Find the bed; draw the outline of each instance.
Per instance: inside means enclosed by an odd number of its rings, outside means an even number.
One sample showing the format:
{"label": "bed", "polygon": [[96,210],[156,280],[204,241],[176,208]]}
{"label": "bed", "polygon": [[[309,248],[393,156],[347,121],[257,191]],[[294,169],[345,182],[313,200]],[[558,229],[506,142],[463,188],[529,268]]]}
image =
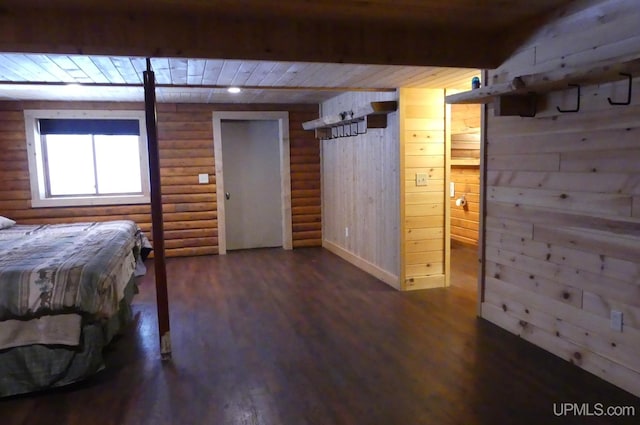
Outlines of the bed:
{"label": "bed", "polygon": [[0,397],[25,393],[66,385],[87,378],[104,368],[102,350],[131,318],[130,303],[137,289],[135,277],[144,273],[143,260],[150,249],[149,243],[135,223],[128,221],[44,225],[11,225],[0,230]]}

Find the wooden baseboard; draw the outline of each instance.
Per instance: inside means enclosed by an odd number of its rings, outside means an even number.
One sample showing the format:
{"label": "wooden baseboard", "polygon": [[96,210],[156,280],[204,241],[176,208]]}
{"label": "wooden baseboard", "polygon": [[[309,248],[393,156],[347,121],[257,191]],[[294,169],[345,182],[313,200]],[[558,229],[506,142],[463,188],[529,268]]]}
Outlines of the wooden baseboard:
{"label": "wooden baseboard", "polygon": [[401,290],[399,277],[385,270],[366,260],[330,241],[323,240],[322,245],[324,248],[364,271],[368,273],[392,287],[398,290]]}

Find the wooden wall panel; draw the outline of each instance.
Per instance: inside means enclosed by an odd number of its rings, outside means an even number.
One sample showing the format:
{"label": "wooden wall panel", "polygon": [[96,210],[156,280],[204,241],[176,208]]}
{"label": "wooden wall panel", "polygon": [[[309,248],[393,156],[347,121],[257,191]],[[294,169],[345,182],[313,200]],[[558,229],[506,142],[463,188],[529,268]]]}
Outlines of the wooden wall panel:
{"label": "wooden wall panel", "polygon": [[[472,105],[451,105],[449,123],[451,130],[451,181],[455,186],[455,196],[450,199],[451,207],[451,239],[468,244],[477,245],[479,234],[480,181],[480,165],[481,105],[470,104]],[[464,195],[468,204],[464,207],[455,206],[455,200]],[[462,161],[466,165],[459,165]]]}
{"label": "wooden wall panel", "polygon": [[[459,159],[463,160],[468,159],[474,159],[479,161],[480,149],[481,106],[476,104],[466,104],[462,105],[451,105],[449,122],[451,135],[451,157],[452,161]],[[455,93],[456,91],[447,90],[447,94]]]}
{"label": "wooden wall panel", "polygon": [[[444,90],[402,88],[400,92],[400,162],[402,189],[400,198],[401,208],[401,250],[402,288],[407,290],[446,286],[448,235],[444,224],[447,219],[448,186],[448,177],[447,146],[445,142],[445,117]],[[421,186],[416,185],[416,176],[419,172],[427,174],[427,185]]]}
{"label": "wooden wall panel", "polygon": [[590,65],[620,57],[637,58],[637,47],[640,42],[640,35],[637,23],[640,19],[640,11],[636,0],[579,0],[559,9],[550,22],[537,30],[518,50],[512,57],[491,73],[490,82],[507,82],[518,76],[542,72],[564,70],[570,75],[572,68]]}
{"label": "wooden wall panel", "polygon": [[[640,228],[638,205],[640,147],[637,142],[640,129],[640,93],[636,91],[630,106],[610,106],[605,99],[620,92],[620,83],[583,87],[580,113],[560,114],[555,107],[569,102],[566,92],[552,92],[539,101],[539,112],[536,118],[496,117],[489,113],[487,131],[488,147],[485,300],[482,306],[483,317],[591,372],[635,394],[640,395],[640,363],[637,358],[640,342]],[[521,52],[529,47],[537,50],[536,63],[523,61],[521,53],[495,73],[495,81],[518,72],[529,74],[553,64],[587,57],[584,52],[597,38],[579,38],[588,33],[607,35],[601,42],[614,44],[640,36],[640,29],[630,24],[640,16],[637,8],[620,13],[630,2],[593,1],[577,3],[573,12],[540,31]],[[580,4],[596,8],[608,17],[589,26],[576,26],[575,31],[566,31],[564,25],[575,27],[576,22],[587,22],[596,16],[591,8],[580,10]],[[611,310],[621,311],[625,317],[622,333],[610,328]],[[593,58],[606,56],[612,52],[606,46],[593,52]],[[552,42],[544,34],[555,34]],[[634,79],[634,88],[640,84],[640,79]]]}
{"label": "wooden wall panel", "polygon": [[[475,166],[467,167],[451,166],[451,180],[455,185],[455,196],[450,198],[451,210],[451,239],[468,244],[477,245],[479,233],[480,185],[480,177],[479,168]],[[466,206],[462,207],[455,204],[456,199],[463,195],[467,201]]]}
{"label": "wooden wall panel", "polygon": [[[322,141],[322,169],[323,245],[329,249],[364,269],[392,286],[399,288],[400,261],[399,256],[399,198],[400,182],[398,168],[399,159],[398,130],[398,113],[388,114],[388,125],[386,129],[371,129],[359,136]],[[322,115],[330,115],[357,108],[373,101],[397,100],[397,93],[346,93],[322,104]]]}
{"label": "wooden wall panel", "polygon": [[[158,109],[158,124],[166,247],[168,256],[180,256],[214,254],[218,252],[218,231],[215,174],[213,148],[212,111],[217,110],[257,110],[251,105],[213,105],[159,104]],[[128,219],[135,220],[151,239],[150,205],[103,206],[63,208],[31,208],[31,202],[25,138],[23,109],[142,109],[143,105],[134,103],[2,102],[0,106],[0,209],[0,214],[10,217],[21,223],[50,223]],[[301,122],[317,118],[317,107],[312,105],[260,105],[260,110],[288,110],[290,119],[291,159],[292,169],[293,247],[321,245],[320,183],[319,168],[319,146],[312,133],[301,131]],[[209,173],[210,184],[198,184],[199,173]]]}

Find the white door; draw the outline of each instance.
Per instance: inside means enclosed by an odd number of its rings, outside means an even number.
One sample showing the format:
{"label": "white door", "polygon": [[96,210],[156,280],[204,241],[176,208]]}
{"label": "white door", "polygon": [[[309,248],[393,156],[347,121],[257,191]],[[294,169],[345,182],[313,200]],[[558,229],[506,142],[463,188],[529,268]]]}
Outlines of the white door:
{"label": "white door", "polygon": [[222,159],[224,166],[225,215],[226,249],[230,250],[269,247],[279,247],[283,245],[282,195],[281,191],[279,126],[277,120],[222,120],[221,125]]}

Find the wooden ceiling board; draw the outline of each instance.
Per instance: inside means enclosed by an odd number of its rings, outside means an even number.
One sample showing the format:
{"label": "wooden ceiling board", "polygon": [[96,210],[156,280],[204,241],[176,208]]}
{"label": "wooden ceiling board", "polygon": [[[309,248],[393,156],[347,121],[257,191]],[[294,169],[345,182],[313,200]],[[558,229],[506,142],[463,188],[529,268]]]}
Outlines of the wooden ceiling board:
{"label": "wooden ceiling board", "polygon": [[[194,88],[173,88],[159,87],[156,96],[159,103],[266,103],[274,104],[291,103],[318,104],[341,93],[330,91],[292,90],[244,90],[239,94],[230,94],[224,89]],[[144,93],[142,87],[102,87],[98,88],[88,87],[71,88],[63,85],[55,86],[13,85],[9,87],[0,87],[0,101],[38,100],[43,101],[84,101],[107,102],[144,102]]]}
{"label": "wooden ceiling board", "polygon": [[[477,75],[478,71],[465,69],[426,67],[410,67],[383,65],[363,65],[250,61],[213,59],[152,58],[152,66],[156,76],[156,82],[165,93],[157,98],[161,101],[190,100],[196,102],[207,102],[214,94],[217,98],[229,85],[249,88],[243,99],[254,98],[259,102],[289,103],[294,98],[304,103],[318,103],[347,90],[370,90],[393,89],[400,87],[467,87],[472,76]],[[122,96],[122,101],[139,100],[126,86],[139,86],[142,82],[142,74],[146,67],[145,58],[69,55],[17,54],[0,54],[0,95],[31,100],[38,96],[38,91],[21,86],[17,83],[44,83],[51,84],[76,83],[90,86],[93,92],[103,90],[103,94],[88,95],[80,100],[118,100],[117,96]],[[54,86],[41,91],[42,100],[62,100],[65,91]],[[9,88],[5,88],[2,82],[14,84]],[[232,96],[224,101],[236,102]],[[109,90],[108,85],[120,86]],[[169,89],[163,86],[178,86]]]}
{"label": "wooden ceiling board", "polygon": [[284,86],[291,85],[298,75],[304,72],[310,65],[309,63],[297,62],[284,62],[287,66],[285,71],[274,81],[273,86]]}
{"label": "wooden ceiling board", "polygon": [[[126,83],[126,82],[112,61],[109,57],[101,56],[94,56],[90,58],[96,66],[100,71],[109,83],[122,84]],[[47,55],[40,55],[45,57]]]}
{"label": "wooden ceiling board", "polygon": [[262,86],[267,78],[272,72],[274,67],[275,67],[276,63],[272,62],[251,62],[255,64],[255,66],[252,73],[246,78],[244,85],[249,86]]}
{"label": "wooden ceiling board", "polygon": [[142,87],[103,87],[98,89],[81,87],[70,87],[65,85],[49,86],[27,85],[0,86],[0,100],[39,100],[62,101],[103,101],[107,102],[112,101],[126,102],[131,101],[144,101],[144,93]]}
{"label": "wooden ceiling board", "polygon": [[481,74],[480,70],[474,69],[440,68],[435,68],[433,73],[426,75],[420,75],[415,79],[406,82],[408,87],[447,88],[470,88],[472,78]]}
{"label": "wooden ceiling board", "polygon": [[207,61],[199,59],[187,59],[187,84],[197,85],[201,85],[202,83],[205,65]]}
{"label": "wooden ceiling board", "polygon": [[[276,62],[268,70],[260,81],[258,85],[265,86],[285,86],[289,84],[283,77],[287,75],[292,67],[291,63]],[[233,84],[235,86],[239,86],[247,84],[240,81],[234,81]],[[290,78],[296,75],[289,75]]]}
{"label": "wooden ceiling board", "polygon": [[[241,61],[240,65],[237,71],[231,80],[228,85],[231,86],[245,86],[247,81],[255,71],[259,63],[255,61]],[[265,79],[274,72],[279,72],[274,70],[277,64],[275,64],[271,71],[265,77]],[[259,85],[270,85],[266,83]]]}

